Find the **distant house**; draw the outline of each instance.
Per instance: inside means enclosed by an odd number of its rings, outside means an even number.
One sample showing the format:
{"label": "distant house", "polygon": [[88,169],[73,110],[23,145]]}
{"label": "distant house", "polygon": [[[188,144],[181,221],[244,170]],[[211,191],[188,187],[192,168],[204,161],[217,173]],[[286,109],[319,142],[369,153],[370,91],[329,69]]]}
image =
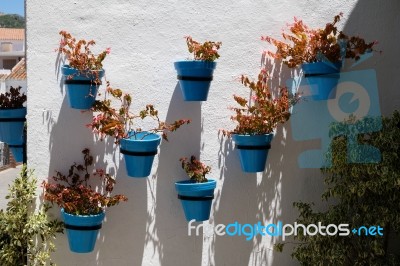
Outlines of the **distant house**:
{"label": "distant house", "polygon": [[9,90],[11,86],[15,88],[20,86],[21,88],[22,86],[21,92],[27,92],[26,68],[25,58],[21,58],[23,59],[16,64],[8,74],[0,74],[0,93],[4,93]]}
{"label": "distant house", "polygon": [[[0,70],[2,69],[6,70],[10,70],[20,61],[25,57],[25,29],[5,28],[0,28]],[[5,73],[2,71],[0,71],[0,74]]]}
{"label": "distant house", "polygon": [[21,92],[27,92],[27,82],[26,67],[25,58],[22,58],[12,69],[10,74],[5,78],[5,85],[6,91],[10,91],[9,90],[11,86],[15,88],[20,86],[21,88],[22,86]]}

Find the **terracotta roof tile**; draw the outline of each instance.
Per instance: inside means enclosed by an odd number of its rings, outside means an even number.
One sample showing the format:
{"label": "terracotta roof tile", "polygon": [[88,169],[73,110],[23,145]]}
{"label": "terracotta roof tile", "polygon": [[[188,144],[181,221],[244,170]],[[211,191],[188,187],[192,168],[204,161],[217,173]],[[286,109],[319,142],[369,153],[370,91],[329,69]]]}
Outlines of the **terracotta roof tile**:
{"label": "terracotta roof tile", "polygon": [[4,28],[0,28],[0,40],[24,40],[25,38],[25,29]]}
{"label": "terracotta roof tile", "polygon": [[26,69],[25,58],[24,58],[16,64],[11,71],[11,72],[6,79],[22,80],[26,80],[27,75],[26,73]]}
{"label": "terracotta roof tile", "polygon": [[7,78],[8,74],[0,74],[0,80],[5,80]]}

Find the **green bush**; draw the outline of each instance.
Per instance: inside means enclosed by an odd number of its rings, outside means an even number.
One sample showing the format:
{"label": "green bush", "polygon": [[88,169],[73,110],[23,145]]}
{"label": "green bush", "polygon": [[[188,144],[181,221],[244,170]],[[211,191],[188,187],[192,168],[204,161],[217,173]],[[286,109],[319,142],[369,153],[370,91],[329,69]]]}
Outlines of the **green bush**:
{"label": "green bush", "polygon": [[48,262],[52,265],[50,258],[50,253],[54,251],[55,247],[53,241],[57,232],[63,232],[63,223],[57,220],[49,220],[47,212],[51,206],[45,204],[35,213],[33,202],[36,198],[37,181],[32,172],[27,170],[26,166],[23,166],[20,176],[15,179],[13,183],[9,188],[9,193],[5,198],[9,200],[6,211],[0,209],[0,265],[5,266],[16,266],[27,265],[28,261],[31,266],[44,265]]}
{"label": "green bush", "polygon": [[25,28],[25,18],[19,15],[15,14],[3,14],[5,15],[0,15],[0,27],[5,28]]}
{"label": "green bush", "polygon": [[[373,146],[379,149],[381,154],[381,163],[349,163],[348,158],[361,158],[366,155],[364,150],[353,150],[348,154],[348,139],[344,136],[338,136],[333,139],[328,156],[332,161],[332,167],[322,169],[325,182],[328,187],[322,196],[323,200],[328,202],[328,209],[323,212],[313,211],[312,204],[299,202],[293,203],[300,213],[297,222],[306,225],[320,222],[324,225],[333,224],[349,224],[350,230],[363,226],[383,226],[383,236],[359,236],[352,233],[348,236],[324,236],[318,235],[305,237],[301,231],[295,239],[300,242],[295,245],[292,255],[303,265],[400,265],[400,259],[395,254],[391,254],[388,248],[389,236],[400,232],[400,121],[400,113],[396,110],[391,118],[366,118],[355,123],[355,127],[375,128],[382,121],[382,129],[378,132],[358,134],[358,143]],[[343,123],[338,123],[332,126],[331,132],[334,136],[348,127]],[[284,244],[280,243],[276,245],[277,250],[282,250]],[[366,132],[357,129],[356,132]]]}

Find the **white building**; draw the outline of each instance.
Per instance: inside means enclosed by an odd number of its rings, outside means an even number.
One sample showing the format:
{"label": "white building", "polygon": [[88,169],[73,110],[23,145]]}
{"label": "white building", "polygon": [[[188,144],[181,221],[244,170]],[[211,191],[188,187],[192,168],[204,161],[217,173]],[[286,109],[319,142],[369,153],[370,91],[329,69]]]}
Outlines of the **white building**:
{"label": "white building", "polygon": [[21,92],[27,93],[27,84],[26,71],[26,67],[25,58],[22,58],[12,69],[10,74],[5,78],[5,87],[7,91],[12,87],[16,88],[20,86],[21,88],[22,86]]}
{"label": "white building", "polygon": [[21,59],[25,57],[25,29],[0,28],[0,69],[11,70]]}
{"label": "white building", "polygon": [[26,67],[25,58],[21,58],[23,59],[16,64],[9,72],[8,70],[8,74],[1,74],[0,72],[0,93],[4,93],[7,91],[9,91],[10,87],[18,88],[16,87],[22,87],[21,92],[27,92]]}

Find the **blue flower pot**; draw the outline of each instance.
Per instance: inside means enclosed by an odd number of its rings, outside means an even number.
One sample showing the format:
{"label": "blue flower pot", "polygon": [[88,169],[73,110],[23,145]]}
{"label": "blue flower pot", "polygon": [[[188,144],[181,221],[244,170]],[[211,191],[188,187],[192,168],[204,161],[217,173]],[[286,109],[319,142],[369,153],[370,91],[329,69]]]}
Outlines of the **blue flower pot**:
{"label": "blue flower pot", "polygon": [[204,221],[209,219],[210,215],[211,207],[214,196],[214,190],[216,187],[216,181],[212,179],[208,179],[208,181],[203,183],[195,183],[190,180],[180,181],[175,183],[175,187],[178,193],[178,197],[181,201],[182,205],[185,215],[186,220],[189,221],[194,220],[199,221]]}
{"label": "blue flower pot", "polygon": [[24,129],[25,117],[28,109],[24,108],[12,109],[4,109],[0,110],[0,141],[7,143],[11,150],[16,161],[17,162],[23,162],[23,149],[24,139],[23,135]]}
{"label": "blue flower pot", "polygon": [[[64,83],[66,88],[66,92],[69,104],[71,108],[77,109],[86,110],[90,109],[95,101],[96,95],[100,84],[95,84],[96,75],[90,72],[86,73],[81,73],[76,69],[72,68],[67,65],[61,67],[64,78]],[[105,71],[103,69],[98,71],[98,78],[101,79],[104,75]]]}
{"label": "blue flower pot", "polygon": [[216,62],[204,61],[192,60],[194,61],[178,61],[174,63],[174,66],[177,71],[177,75],[183,96],[185,101],[206,101],[208,96],[209,91],[211,82],[213,78],[213,73],[216,66]]}
{"label": "blue flower pot", "polygon": [[161,137],[156,134],[143,131],[135,134],[131,133],[129,137],[120,141],[120,152],[124,155],[127,172],[128,176],[137,178],[146,177],[150,175],[153,162],[154,158],[157,153],[157,149],[161,141]]}
{"label": "blue flower pot", "polygon": [[270,144],[273,138],[273,134],[257,135],[247,135],[233,134],[232,137],[236,145],[236,149],[238,149],[242,171],[250,173],[258,172],[262,172],[265,170],[265,166],[268,153],[271,146]]}
{"label": "blue flower pot", "polygon": [[301,65],[304,74],[305,85],[308,85],[310,89],[310,95],[313,100],[325,100],[332,99],[336,97],[336,91],[335,89],[338,83],[339,78],[340,74],[341,63],[337,63],[333,64],[322,62],[316,62],[314,63],[305,63]]}
{"label": "blue flower pot", "polygon": [[98,233],[98,232],[102,225],[102,222],[105,216],[105,212],[95,215],[74,215],[65,213],[64,209],[61,209],[61,215],[65,225],[66,230],[69,243],[70,251],[78,253],[88,253],[93,251],[94,249]]}

